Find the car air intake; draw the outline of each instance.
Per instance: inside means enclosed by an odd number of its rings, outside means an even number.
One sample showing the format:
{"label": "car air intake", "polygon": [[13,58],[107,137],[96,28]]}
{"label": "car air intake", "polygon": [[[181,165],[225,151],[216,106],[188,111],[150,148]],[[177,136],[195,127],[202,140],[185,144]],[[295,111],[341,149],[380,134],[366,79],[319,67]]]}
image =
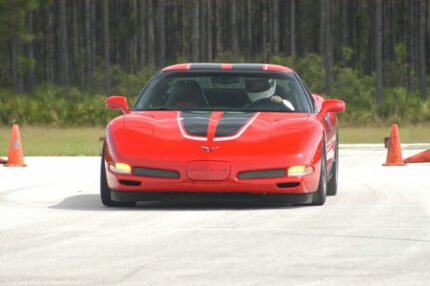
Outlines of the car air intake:
{"label": "car air intake", "polygon": [[137,176],[155,177],[164,178],[179,178],[180,176],[178,172],[173,170],[167,170],[150,168],[140,167],[134,167],[133,170],[133,174]]}
{"label": "car air intake", "polygon": [[294,188],[299,186],[301,184],[298,182],[289,182],[285,183],[278,183],[277,186],[279,188]]}
{"label": "car air intake", "polygon": [[284,169],[274,169],[270,170],[263,170],[247,171],[241,172],[238,174],[238,178],[241,179],[250,179],[269,178],[274,178],[285,177],[286,175],[286,170]]}
{"label": "car air intake", "polygon": [[132,180],[119,180],[120,184],[128,186],[140,186],[141,182]]}

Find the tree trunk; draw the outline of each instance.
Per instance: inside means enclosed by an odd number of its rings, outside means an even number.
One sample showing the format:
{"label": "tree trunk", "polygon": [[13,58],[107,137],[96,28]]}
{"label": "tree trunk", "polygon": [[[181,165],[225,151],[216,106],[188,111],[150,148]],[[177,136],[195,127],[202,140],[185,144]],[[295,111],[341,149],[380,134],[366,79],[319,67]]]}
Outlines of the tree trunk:
{"label": "tree trunk", "polygon": [[238,54],[238,37],[237,18],[237,4],[236,0],[230,0],[229,3],[231,8],[230,11],[230,25],[231,23],[230,32],[230,38],[232,45],[232,51],[233,55],[237,56]]}
{"label": "tree trunk", "polygon": [[267,10],[267,4],[266,0],[263,0],[261,4],[262,16],[261,18],[262,24],[261,28],[262,32],[262,36],[261,41],[262,39],[261,46],[262,46],[263,58],[264,62],[268,62],[268,48],[267,43],[268,45],[267,28],[267,17],[268,19]]}
{"label": "tree trunk", "polygon": [[181,0],[181,33],[182,37],[181,40],[181,44],[182,56],[184,57],[188,57],[189,53],[189,47],[187,39],[188,31],[187,29],[188,15],[186,8],[186,1],[188,0]]}
{"label": "tree trunk", "polygon": [[200,53],[200,60],[203,61],[207,61],[207,30],[206,26],[207,16],[207,8],[206,4],[207,4],[205,0],[204,0],[200,2],[199,25],[199,29],[200,33],[199,37]]}
{"label": "tree trunk", "polygon": [[348,41],[347,37],[348,33],[348,27],[347,8],[348,2],[346,1],[341,1],[340,5],[341,5],[341,54],[341,61],[344,68],[347,64],[345,56],[343,52],[343,48],[348,47]]}
{"label": "tree trunk", "polygon": [[213,60],[213,41],[212,36],[213,38],[212,31],[212,22],[213,18],[212,13],[212,2],[211,0],[207,0],[207,4],[206,2],[207,8],[207,39],[208,37],[207,44],[207,58],[209,62]]}
{"label": "tree trunk", "polygon": [[[139,28],[138,19],[138,13],[137,0],[130,0],[130,4],[129,9],[131,10],[130,13],[130,17],[132,21],[132,24],[133,28],[136,27],[135,32],[132,33],[129,37],[129,72],[133,74],[134,73],[136,72],[139,61],[138,60],[138,26]],[[113,28],[113,36],[115,35],[115,31]],[[113,9],[112,11],[114,13],[115,13]]]}
{"label": "tree trunk", "polygon": [[110,55],[110,51],[109,18],[109,2],[107,1],[103,1],[103,32],[104,38],[103,36],[104,50],[105,72],[105,94],[110,96],[111,92],[111,76]]}
{"label": "tree trunk", "polygon": [[158,5],[158,36],[158,43],[159,41],[158,50],[158,66],[162,67],[165,65],[166,61],[166,48],[165,44],[166,40],[165,35],[166,31],[165,30],[165,4],[164,0],[159,0],[157,1]]}
{"label": "tree trunk", "polygon": [[54,51],[55,53],[54,38],[55,33],[54,30],[54,16],[53,5],[50,5],[52,6],[46,8],[46,17],[47,21],[46,28],[45,34],[46,32],[45,42],[46,48],[45,46],[46,64],[45,75],[46,81],[49,85],[54,83]]}
{"label": "tree trunk", "polygon": [[415,29],[414,24],[413,18],[414,20],[414,0],[407,1],[408,5],[407,6],[409,10],[408,12],[407,23],[406,22],[407,28],[406,36],[407,42],[407,63],[408,67],[407,82],[408,90],[411,91],[414,89],[414,80],[413,82],[414,76],[415,65],[414,62],[414,33]]}
{"label": "tree trunk", "polygon": [[90,4],[91,16],[91,23],[90,27],[91,31],[91,43],[90,41],[91,49],[91,74],[94,74],[96,70],[96,57],[97,59],[96,43],[102,39],[97,37],[98,34],[96,30],[96,24],[98,21],[98,19],[96,19],[96,7],[97,1],[89,0]]}
{"label": "tree trunk", "polygon": [[154,13],[152,0],[148,0],[148,9],[147,13],[148,17],[148,63],[151,65],[155,66],[155,47],[154,22],[154,16],[153,18]]}
{"label": "tree trunk", "polygon": [[383,86],[382,59],[382,0],[376,0],[376,12],[375,17],[376,23],[375,27],[376,27],[375,55],[376,67],[376,103],[380,105],[383,101],[383,92],[382,88]]}
{"label": "tree trunk", "polygon": [[276,56],[279,52],[280,42],[280,37],[279,33],[280,27],[279,8],[279,0],[271,0],[273,1],[273,5],[272,10],[273,10],[272,29],[273,33],[272,42],[272,51]]}
{"label": "tree trunk", "polygon": [[347,9],[348,2],[346,1],[341,1],[340,6],[341,4],[341,47],[345,47],[348,46],[347,41],[347,37],[348,33],[347,28],[348,26]]}
{"label": "tree trunk", "polygon": [[[238,39],[238,53],[244,56],[247,54],[247,49],[245,49],[243,45],[246,44],[246,32],[246,6],[245,1],[241,2],[238,2],[238,11],[237,9],[238,17],[237,22],[239,38]],[[243,48],[241,50],[240,46],[241,47]]]}
{"label": "tree trunk", "polygon": [[358,34],[357,29],[358,31],[357,25],[358,27],[356,16],[356,11],[358,7],[358,3],[353,1],[351,3],[350,15],[351,17],[351,44],[353,51],[352,59],[351,64],[354,69],[357,67],[357,53],[358,55],[357,46],[357,36]]}
{"label": "tree trunk", "polygon": [[222,5],[221,0],[217,0],[216,2],[215,0],[216,24],[216,56],[219,56],[223,51],[223,44],[222,31],[223,33],[222,26],[221,13]]}
{"label": "tree trunk", "polygon": [[290,38],[291,40],[290,31],[290,16],[289,12],[291,7],[290,6],[291,3],[288,1],[281,1],[281,11],[283,12],[281,18],[281,25],[282,29],[281,36],[282,34],[281,40],[282,38],[282,53],[288,54],[289,56],[290,52]]}
{"label": "tree trunk", "polygon": [[192,34],[192,61],[194,62],[198,62],[199,60],[199,0],[194,0],[193,3],[193,10],[192,29],[193,33]]}
{"label": "tree trunk", "polygon": [[324,0],[324,17],[325,23],[324,27],[325,29],[324,36],[325,34],[324,40],[325,44],[324,45],[324,50],[325,72],[325,91],[326,95],[330,95],[331,93],[331,82],[332,74],[331,76],[332,59],[331,36],[331,12],[330,1],[332,0]]}
{"label": "tree trunk", "polygon": [[85,71],[86,76],[86,80],[85,84],[88,85],[90,81],[89,79],[91,75],[93,70],[91,65],[92,61],[91,36],[91,10],[90,1],[92,0],[85,0],[84,4],[85,6],[85,53],[86,73]]}
{"label": "tree trunk", "polygon": [[72,45],[73,51],[71,54],[71,63],[69,69],[71,72],[71,82],[79,85],[81,84],[82,74],[81,63],[83,62],[79,58],[79,49],[80,45],[79,41],[78,20],[78,4],[81,2],[76,1],[72,1],[68,3],[72,9]]}
{"label": "tree trunk", "polygon": [[325,25],[326,21],[325,16],[325,0],[321,0],[319,1],[320,7],[319,20],[319,41],[318,48],[321,55],[323,55],[325,51]]}
{"label": "tree trunk", "polygon": [[66,91],[66,98],[69,94],[69,73],[68,50],[68,44],[67,21],[66,4],[66,0],[59,0],[59,10],[60,32],[60,43],[59,47],[60,53],[60,78],[61,84],[65,87]]}
{"label": "tree trunk", "polygon": [[145,22],[146,18],[145,11],[145,2],[143,1],[139,1],[138,5],[139,13],[139,17],[138,15],[139,21],[139,48],[140,46],[139,53],[139,60],[140,65],[139,70],[143,69],[146,63],[146,32],[145,28],[146,28]]}
{"label": "tree trunk", "polygon": [[291,0],[291,11],[290,22],[291,30],[290,28],[291,34],[290,46],[291,56],[294,57],[296,56],[296,47],[295,22],[295,1],[297,0]]}
{"label": "tree trunk", "polygon": [[420,95],[423,100],[427,99],[426,82],[426,5],[425,1],[421,0],[420,3],[421,4],[419,12],[419,59],[420,57],[419,64],[419,79],[420,91]]}
{"label": "tree trunk", "polygon": [[247,30],[246,28],[247,40],[248,52],[249,52],[248,56],[250,56],[254,54],[253,51],[253,40],[252,33],[253,31],[251,22],[252,18],[252,5],[251,0],[247,0],[247,19],[246,17],[247,23],[246,21]]}
{"label": "tree trunk", "polygon": [[375,9],[374,5],[371,5],[374,3],[370,3],[367,8],[367,12],[370,16],[372,20],[370,28],[370,32],[368,36],[368,41],[367,48],[364,52],[368,55],[367,57],[368,59],[366,64],[365,71],[366,73],[370,73],[375,72],[376,63],[375,58],[375,51],[374,53],[376,37],[375,22]]}
{"label": "tree trunk", "polygon": [[[28,73],[28,81],[27,90],[28,92],[32,92],[34,88],[35,84],[35,76],[33,60],[34,60],[34,55],[33,40],[27,44],[28,50],[28,58],[33,61],[32,62],[29,68]],[[33,29],[34,23],[34,12],[30,12],[28,16],[28,32],[31,34],[35,33],[34,32],[34,27]]]}
{"label": "tree trunk", "polygon": [[22,42],[18,35],[15,35],[12,40],[12,71],[13,89],[14,93],[23,93],[24,90],[23,85],[23,81],[22,70],[18,59],[22,54],[23,51]]}

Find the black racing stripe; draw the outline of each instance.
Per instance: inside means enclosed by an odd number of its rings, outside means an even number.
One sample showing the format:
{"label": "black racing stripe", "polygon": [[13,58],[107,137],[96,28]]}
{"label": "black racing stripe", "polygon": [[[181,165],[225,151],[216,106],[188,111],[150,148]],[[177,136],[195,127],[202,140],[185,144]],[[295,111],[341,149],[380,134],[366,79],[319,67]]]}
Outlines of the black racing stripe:
{"label": "black racing stripe", "polygon": [[191,65],[191,69],[194,70],[220,70],[221,68],[221,64],[213,63],[194,63]]}
{"label": "black racing stripe", "polygon": [[182,112],[183,121],[184,129],[185,127],[187,133],[191,135],[205,137],[207,136],[209,121],[211,114],[211,112],[207,111],[196,111],[194,112]]}
{"label": "black racing stripe", "polygon": [[264,66],[263,64],[233,64],[233,70],[237,70],[258,71],[262,71]]}
{"label": "black racing stripe", "polygon": [[[222,64],[218,63],[193,63],[191,66],[191,70],[222,70]],[[232,64],[232,69],[234,70],[255,71],[262,71],[264,66],[264,64],[255,64],[251,63],[253,64]]]}
{"label": "black racing stripe", "polygon": [[251,112],[224,112],[224,113],[219,122],[216,130],[215,137],[222,137],[234,135],[236,133],[241,129],[255,113]]}

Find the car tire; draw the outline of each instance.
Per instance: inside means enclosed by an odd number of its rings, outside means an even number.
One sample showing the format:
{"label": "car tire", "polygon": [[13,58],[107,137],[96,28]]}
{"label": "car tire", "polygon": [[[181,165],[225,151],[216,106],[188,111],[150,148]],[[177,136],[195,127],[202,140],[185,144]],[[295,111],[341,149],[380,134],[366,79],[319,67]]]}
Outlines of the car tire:
{"label": "car tire", "polygon": [[315,205],[322,205],[325,203],[327,194],[327,177],[326,156],[326,152],[325,141],[323,137],[323,141],[321,153],[321,166],[319,182],[317,191],[313,194],[312,203],[310,204]]}
{"label": "car tire", "polygon": [[110,207],[131,207],[136,205],[136,202],[121,202],[113,201],[111,198],[111,191],[107,183],[105,164],[104,151],[104,146],[103,149],[101,161],[100,183],[100,195],[103,205]]}
{"label": "car tire", "polygon": [[333,165],[331,173],[331,177],[327,184],[327,195],[330,196],[335,196],[337,193],[338,185],[338,181],[339,161],[339,143],[338,130],[336,133],[336,138],[335,153]]}

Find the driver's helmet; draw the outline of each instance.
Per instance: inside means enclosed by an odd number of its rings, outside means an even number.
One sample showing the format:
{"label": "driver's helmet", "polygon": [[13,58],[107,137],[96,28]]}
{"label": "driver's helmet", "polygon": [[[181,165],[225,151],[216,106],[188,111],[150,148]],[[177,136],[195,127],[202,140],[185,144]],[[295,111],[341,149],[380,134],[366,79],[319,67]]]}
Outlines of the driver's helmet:
{"label": "driver's helmet", "polygon": [[258,78],[246,78],[245,81],[245,88],[250,101],[255,102],[262,99],[267,98],[269,98],[275,94],[276,86],[276,82],[274,79]]}

